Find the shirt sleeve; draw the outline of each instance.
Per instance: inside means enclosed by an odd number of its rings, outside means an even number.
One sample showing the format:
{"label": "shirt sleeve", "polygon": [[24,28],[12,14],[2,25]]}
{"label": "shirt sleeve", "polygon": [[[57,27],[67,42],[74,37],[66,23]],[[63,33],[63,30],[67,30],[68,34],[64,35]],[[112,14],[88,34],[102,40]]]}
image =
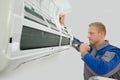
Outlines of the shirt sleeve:
{"label": "shirt sleeve", "polygon": [[[119,64],[120,60],[120,59],[117,54],[114,53],[114,55],[112,54],[107,56],[108,52],[103,56],[99,58],[96,58],[92,56],[88,51],[87,53],[84,53],[86,54],[82,56],[83,61],[84,61],[93,72],[99,75],[103,75],[106,74],[113,69]],[[107,58],[109,57],[112,59]]]}

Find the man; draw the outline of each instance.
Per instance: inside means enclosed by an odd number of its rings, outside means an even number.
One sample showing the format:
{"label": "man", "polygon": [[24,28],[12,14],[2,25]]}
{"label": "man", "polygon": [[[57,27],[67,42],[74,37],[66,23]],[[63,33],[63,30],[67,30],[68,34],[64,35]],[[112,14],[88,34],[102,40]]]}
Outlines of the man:
{"label": "man", "polygon": [[[120,80],[120,49],[110,44],[109,44],[108,40],[105,40],[106,30],[104,24],[103,24],[100,22],[94,22],[89,25],[88,36],[89,41],[90,45],[86,43],[82,43],[81,41],[78,41],[78,39],[74,38],[73,45],[76,49],[81,52],[82,60],[83,60],[85,64],[84,65],[84,80],[88,80],[90,77],[95,76],[103,76],[112,78]],[[78,43],[77,44],[79,43],[79,45],[74,45],[74,44]],[[79,46],[79,50],[78,49]]]}

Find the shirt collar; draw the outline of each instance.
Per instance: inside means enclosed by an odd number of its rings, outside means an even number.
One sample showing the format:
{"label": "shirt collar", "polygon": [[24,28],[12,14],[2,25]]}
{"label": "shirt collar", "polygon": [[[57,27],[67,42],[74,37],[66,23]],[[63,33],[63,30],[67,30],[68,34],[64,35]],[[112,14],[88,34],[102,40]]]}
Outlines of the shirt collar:
{"label": "shirt collar", "polygon": [[[109,46],[109,41],[108,40],[104,40],[106,41],[102,44],[96,47],[97,50],[99,50],[107,46],[108,44]],[[92,48],[94,48],[93,45]]]}

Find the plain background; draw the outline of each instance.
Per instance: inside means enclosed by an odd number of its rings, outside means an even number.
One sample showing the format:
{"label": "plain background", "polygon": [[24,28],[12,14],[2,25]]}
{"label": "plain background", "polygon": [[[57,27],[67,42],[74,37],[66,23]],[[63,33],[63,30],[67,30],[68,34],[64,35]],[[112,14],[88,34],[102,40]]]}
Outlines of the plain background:
{"label": "plain background", "polygon": [[[70,0],[70,2],[72,6],[72,12],[67,15],[65,20],[66,26],[70,27],[71,28],[74,35],[75,36],[80,39],[80,40],[88,43],[87,35],[88,31],[87,33],[89,23],[96,21],[98,21],[102,22],[106,25],[107,31],[106,40],[107,38],[110,42],[111,43],[119,47],[120,47],[120,29],[119,31],[120,23],[120,11],[119,6],[120,8],[119,1],[120,0]],[[12,72],[0,76],[0,80],[83,80],[83,61],[81,60],[80,53],[75,50],[76,49],[71,48],[68,50],[66,50],[56,54],[46,57],[33,61],[30,62],[20,66],[19,68]]]}
{"label": "plain background", "polygon": [[67,16],[66,22],[72,30],[74,35],[78,37],[79,39],[83,41],[88,42],[87,36],[88,26],[91,22],[95,22],[98,21],[103,23],[103,25],[104,23],[107,29],[107,31],[106,40],[107,38],[110,42],[111,43],[117,46],[119,46],[120,44],[120,34],[119,36],[120,32],[119,29],[120,25],[119,20],[120,22],[120,11],[119,6],[120,8],[119,1],[120,0],[69,0],[72,6],[72,12],[69,14]]}

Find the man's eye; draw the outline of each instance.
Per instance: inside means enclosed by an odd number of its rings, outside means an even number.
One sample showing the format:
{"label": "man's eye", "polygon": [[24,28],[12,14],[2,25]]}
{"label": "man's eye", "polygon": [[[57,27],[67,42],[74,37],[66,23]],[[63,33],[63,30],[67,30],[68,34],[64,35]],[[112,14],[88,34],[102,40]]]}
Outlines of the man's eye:
{"label": "man's eye", "polygon": [[94,35],[94,33],[90,32],[89,31],[89,35]]}

